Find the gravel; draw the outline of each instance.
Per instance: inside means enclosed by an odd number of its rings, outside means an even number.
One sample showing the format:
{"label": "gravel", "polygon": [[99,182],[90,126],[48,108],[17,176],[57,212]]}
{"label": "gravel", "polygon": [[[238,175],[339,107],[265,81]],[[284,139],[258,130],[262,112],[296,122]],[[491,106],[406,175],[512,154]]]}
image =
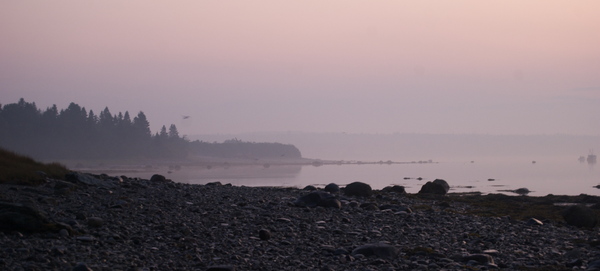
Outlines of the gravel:
{"label": "gravel", "polygon": [[50,180],[44,185],[35,187],[8,185],[0,185],[0,202],[21,203],[36,209],[58,227],[30,232],[11,230],[0,231],[0,270],[466,270],[580,270],[600,268],[599,232],[597,228],[587,229],[549,221],[517,221],[507,217],[482,217],[467,214],[470,206],[464,203],[446,200],[444,196],[423,198],[399,193],[376,191],[370,197],[351,197],[334,194],[341,203],[341,208],[296,206],[296,200],[312,191],[293,188],[251,187],[224,185],[213,183],[209,185],[194,185],[163,181],[95,176],[100,182],[70,182]]}

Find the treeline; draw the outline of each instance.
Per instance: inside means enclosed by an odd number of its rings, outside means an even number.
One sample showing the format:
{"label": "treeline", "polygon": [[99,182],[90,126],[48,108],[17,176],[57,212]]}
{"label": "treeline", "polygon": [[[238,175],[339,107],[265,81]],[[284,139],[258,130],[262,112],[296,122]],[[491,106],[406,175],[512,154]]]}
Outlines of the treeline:
{"label": "treeline", "polygon": [[301,157],[300,152],[294,146],[274,143],[252,143],[233,140],[220,143],[208,143],[200,141],[191,142],[180,135],[175,125],[171,124],[168,129],[163,125],[160,131],[152,134],[149,127],[151,125],[142,111],[132,118],[128,112],[112,114],[107,106],[99,115],[72,102],[66,109],[60,110],[54,105],[43,111],[37,108],[36,104],[20,99],[17,103],[0,106],[0,147],[39,159],[114,159],[138,157],[161,158],[184,158],[190,155],[225,157],[255,157],[262,158],[279,156],[297,158]]}
{"label": "treeline", "polygon": [[222,143],[211,143],[200,141],[195,141],[190,143],[190,151],[196,154],[200,154],[211,157],[225,157],[248,158],[250,159],[257,158],[282,159],[287,158],[301,158],[301,153],[295,146],[287,144],[275,143],[258,143],[246,142],[236,139],[230,139],[232,140],[227,140]]}

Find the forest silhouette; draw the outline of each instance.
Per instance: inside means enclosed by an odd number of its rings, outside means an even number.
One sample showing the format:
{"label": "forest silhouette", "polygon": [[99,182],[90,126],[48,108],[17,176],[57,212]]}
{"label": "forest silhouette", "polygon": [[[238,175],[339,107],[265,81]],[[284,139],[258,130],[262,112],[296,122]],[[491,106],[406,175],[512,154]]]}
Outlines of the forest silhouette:
{"label": "forest silhouette", "polygon": [[227,140],[222,143],[212,142],[190,141],[184,136],[180,136],[176,126],[172,123],[167,130],[164,124],[160,131],[152,134],[150,128],[150,124],[142,110],[132,119],[128,111],[113,115],[107,107],[97,115],[93,111],[72,102],[68,107],[60,110],[54,105],[43,111],[37,108],[35,102],[29,103],[22,98],[16,103],[0,106],[0,147],[39,159],[116,159],[141,157],[166,159],[185,158],[192,156],[236,158],[301,158],[301,153],[295,146],[277,143],[262,143],[246,142],[236,139]]}

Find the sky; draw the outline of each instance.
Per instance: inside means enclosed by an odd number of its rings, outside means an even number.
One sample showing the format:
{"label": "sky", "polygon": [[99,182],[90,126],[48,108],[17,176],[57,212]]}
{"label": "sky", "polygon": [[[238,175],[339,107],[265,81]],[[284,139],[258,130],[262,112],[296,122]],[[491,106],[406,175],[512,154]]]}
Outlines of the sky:
{"label": "sky", "polygon": [[0,104],[16,103],[21,97],[43,110],[54,104],[63,109],[73,102],[99,113],[106,105],[113,114],[128,111],[134,116],[141,110],[148,116],[153,134],[163,125],[175,124],[182,135],[293,131],[323,133],[338,133],[557,134],[600,135],[600,1],[591,0],[573,1],[536,0],[474,1],[314,1],[210,1],[113,1],[41,1],[0,1]]}

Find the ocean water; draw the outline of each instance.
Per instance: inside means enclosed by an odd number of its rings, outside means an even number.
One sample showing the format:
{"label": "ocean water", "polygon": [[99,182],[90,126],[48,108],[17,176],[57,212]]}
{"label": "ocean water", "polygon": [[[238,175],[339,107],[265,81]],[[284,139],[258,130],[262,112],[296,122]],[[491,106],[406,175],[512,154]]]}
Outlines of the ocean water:
{"label": "ocean water", "polygon": [[[375,190],[391,185],[403,185],[409,193],[417,193],[425,182],[443,178],[450,184],[450,192],[471,192],[516,194],[510,191],[525,187],[531,191],[530,196],[543,196],[548,194],[563,195],[575,195],[584,194],[600,196],[600,189],[594,187],[600,184],[600,166],[577,162],[577,158],[570,157],[547,157],[535,160],[524,158],[484,158],[476,160],[450,160],[427,163],[340,165],[306,166],[248,166],[226,167],[184,167],[179,170],[160,170],[152,172],[162,174],[177,182],[199,184],[218,181],[224,184],[251,186],[278,186],[302,188],[307,185],[322,187],[329,183],[335,183],[342,186],[355,181],[368,182]],[[124,174],[128,176],[149,178],[151,173],[139,174]]]}

